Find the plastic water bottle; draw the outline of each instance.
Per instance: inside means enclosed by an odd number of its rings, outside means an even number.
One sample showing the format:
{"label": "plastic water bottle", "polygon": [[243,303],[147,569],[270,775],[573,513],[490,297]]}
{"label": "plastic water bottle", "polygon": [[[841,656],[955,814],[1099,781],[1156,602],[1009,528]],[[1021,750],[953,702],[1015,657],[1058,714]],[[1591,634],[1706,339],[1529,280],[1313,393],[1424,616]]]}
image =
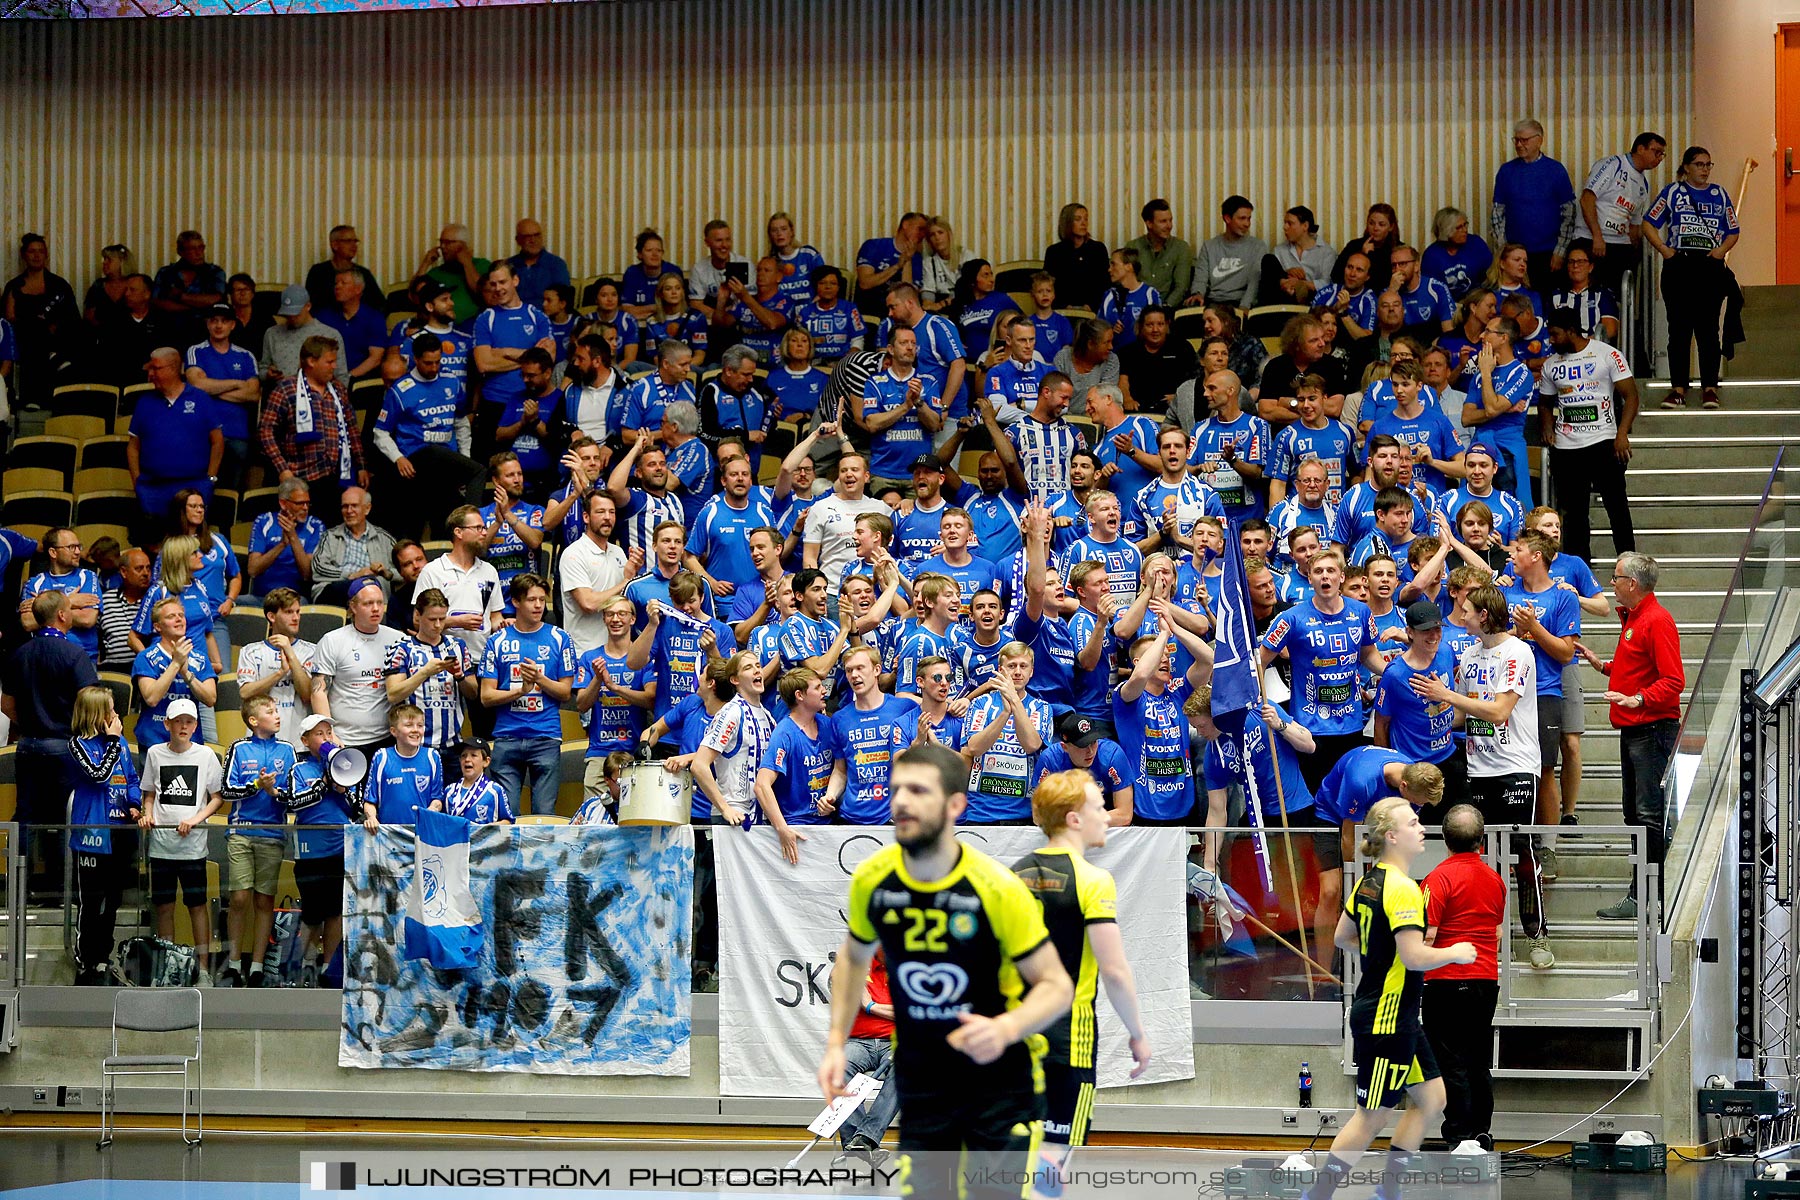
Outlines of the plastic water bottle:
{"label": "plastic water bottle", "polygon": [[1299,1095],[1299,1107],[1304,1108],[1311,1108],[1312,1104],[1313,1079],[1309,1063],[1303,1062],[1300,1069],[1298,1085]]}

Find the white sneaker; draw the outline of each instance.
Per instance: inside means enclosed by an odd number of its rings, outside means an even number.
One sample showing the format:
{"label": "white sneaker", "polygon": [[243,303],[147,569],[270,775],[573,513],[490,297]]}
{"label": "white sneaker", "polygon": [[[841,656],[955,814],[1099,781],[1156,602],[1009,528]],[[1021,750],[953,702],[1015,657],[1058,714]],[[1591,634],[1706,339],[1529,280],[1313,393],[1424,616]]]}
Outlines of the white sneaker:
{"label": "white sneaker", "polygon": [[1550,948],[1547,936],[1528,937],[1530,966],[1535,970],[1546,970],[1555,966],[1556,960]]}
{"label": "white sneaker", "polygon": [[1539,872],[1540,879],[1546,882],[1553,882],[1557,880],[1559,875],[1559,864],[1557,852],[1554,848],[1544,848],[1538,852]]}

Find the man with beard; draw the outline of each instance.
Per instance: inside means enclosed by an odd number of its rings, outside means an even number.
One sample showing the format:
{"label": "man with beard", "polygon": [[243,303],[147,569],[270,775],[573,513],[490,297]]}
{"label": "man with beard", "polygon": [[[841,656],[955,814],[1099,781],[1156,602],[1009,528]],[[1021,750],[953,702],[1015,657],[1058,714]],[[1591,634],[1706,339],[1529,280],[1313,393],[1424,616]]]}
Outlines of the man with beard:
{"label": "man with beard", "polygon": [[[649,552],[656,529],[668,521],[685,526],[682,500],[670,490],[670,478],[665,451],[655,443],[653,430],[643,429],[637,432],[626,454],[614,465],[606,485],[625,524],[627,547]],[[638,487],[628,486],[635,470]]]}
{"label": "man with beard", "polygon": [[[916,1156],[933,1150],[959,1174],[986,1169],[1025,1179],[1034,1169],[1044,1110],[1041,1064],[1046,1045],[1041,1033],[1070,1008],[1074,987],[1046,931],[1041,910],[1024,883],[989,856],[956,841],[956,822],[967,807],[967,762],[941,745],[915,745],[899,756],[893,768],[893,812],[896,841],[865,860],[852,877],[847,914],[849,930],[833,969],[831,1023],[817,1078],[828,1102],[845,1094],[845,1047],[878,939],[894,980],[895,1042],[893,1086],[901,1099],[901,1165],[916,1196],[1017,1194],[1019,1186],[965,1190],[950,1175],[926,1177]],[[963,981],[950,996],[943,981]]]}
{"label": "man with beard", "polygon": [[[499,582],[504,592],[515,576],[536,569],[537,556],[544,540],[544,508],[524,499],[525,479],[519,456],[511,451],[502,451],[490,458],[488,471],[494,501],[481,507],[481,516],[487,522],[488,532],[485,556],[499,574]],[[512,606],[508,604],[505,612],[512,615]]]}

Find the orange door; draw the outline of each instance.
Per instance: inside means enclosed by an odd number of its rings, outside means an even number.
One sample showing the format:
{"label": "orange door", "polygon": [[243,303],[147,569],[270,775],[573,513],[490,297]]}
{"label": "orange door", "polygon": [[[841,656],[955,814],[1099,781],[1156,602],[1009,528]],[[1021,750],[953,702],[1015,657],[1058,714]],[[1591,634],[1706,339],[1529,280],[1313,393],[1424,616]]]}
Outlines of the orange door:
{"label": "orange door", "polygon": [[1776,132],[1780,174],[1778,182],[1779,198],[1777,217],[1777,283],[1800,284],[1800,24],[1783,24],[1778,29],[1776,76]]}

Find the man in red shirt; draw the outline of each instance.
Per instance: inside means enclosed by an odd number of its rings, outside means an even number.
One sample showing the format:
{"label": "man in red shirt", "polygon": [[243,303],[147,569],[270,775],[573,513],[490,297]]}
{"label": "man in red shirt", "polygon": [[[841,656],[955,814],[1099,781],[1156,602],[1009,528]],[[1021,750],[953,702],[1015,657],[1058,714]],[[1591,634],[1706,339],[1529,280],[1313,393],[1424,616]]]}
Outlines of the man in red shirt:
{"label": "man in red shirt", "polygon": [[1466,941],[1475,946],[1477,957],[1472,964],[1452,964],[1427,972],[1423,988],[1422,1023],[1443,1078],[1447,1096],[1441,1135],[1451,1148],[1472,1138],[1491,1151],[1493,1143],[1489,1132],[1494,1104],[1490,1068],[1499,973],[1498,958],[1499,928],[1505,913],[1506,883],[1481,856],[1486,828],[1480,811],[1470,804],[1457,804],[1444,816],[1443,835],[1451,855],[1425,878],[1427,945],[1451,945]]}
{"label": "man in red shirt", "polygon": [[845,1050],[845,1071],[847,1080],[859,1073],[883,1073],[883,1086],[872,1103],[854,1110],[837,1132],[842,1151],[834,1163],[853,1156],[876,1167],[888,1156],[880,1147],[881,1138],[897,1112],[899,1097],[891,1077],[891,1063],[894,1014],[884,956],[877,949],[865,985],[863,1002],[853,1024]]}
{"label": "man in red shirt", "polygon": [[[1653,557],[1633,552],[1619,556],[1611,580],[1622,624],[1614,659],[1607,663],[1578,643],[1577,648],[1583,660],[1609,677],[1606,695],[1611,723],[1619,730],[1624,821],[1645,827],[1648,862],[1661,866],[1666,851],[1667,813],[1664,779],[1676,744],[1685,679],[1677,623],[1654,595],[1659,569]],[[1601,918],[1611,920],[1637,919],[1636,879],[1625,899],[1597,911]]]}

